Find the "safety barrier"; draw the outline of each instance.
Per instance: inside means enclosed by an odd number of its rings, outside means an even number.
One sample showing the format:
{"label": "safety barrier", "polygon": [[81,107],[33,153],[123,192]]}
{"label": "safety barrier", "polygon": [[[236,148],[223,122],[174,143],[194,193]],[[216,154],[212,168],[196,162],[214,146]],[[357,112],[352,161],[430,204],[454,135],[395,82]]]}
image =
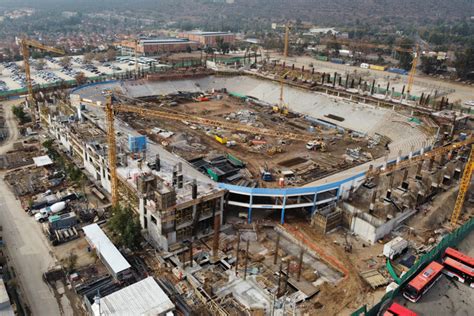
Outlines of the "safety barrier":
{"label": "safety barrier", "polygon": [[391,302],[411,279],[415,275],[434,260],[439,259],[446,249],[446,248],[455,246],[474,230],[474,218],[472,218],[453,232],[444,237],[438,245],[430,251],[419,258],[406,274],[401,277],[399,285],[396,289],[385,294],[381,301],[375,305],[368,311],[366,304],[352,313],[351,316],[357,316],[361,315],[368,316],[376,316],[383,307]]}

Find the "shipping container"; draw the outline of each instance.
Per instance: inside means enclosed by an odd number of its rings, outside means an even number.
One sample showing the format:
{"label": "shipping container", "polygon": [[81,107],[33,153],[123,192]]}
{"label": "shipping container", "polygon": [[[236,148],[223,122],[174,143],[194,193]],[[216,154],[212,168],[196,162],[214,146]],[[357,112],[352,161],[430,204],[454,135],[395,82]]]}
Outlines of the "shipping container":
{"label": "shipping container", "polygon": [[63,229],[69,228],[76,225],[78,223],[77,218],[74,212],[64,214],[60,215],[54,215],[49,217],[49,222],[50,228],[54,230]]}
{"label": "shipping container", "polygon": [[243,168],[246,165],[241,160],[234,156],[230,154],[227,154],[227,158],[230,163],[235,167]]}
{"label": "shipping container", "polygon": [[331,58],[330,61],[332,63],[340,64],[344,64],[344,61],[342,59],[338,58]]}
{"label": "shipping container", "polygon": [[397,68],[388,68],[387,72],[395,73],[403,75],[407,75],[408,73],[409,72],[403,69]]}
{"label": "shipping container", "polygon": [[370,65],[369,68],[370,69],[372,70],[385,71],[386,67],[385,66],[375,65]]}
{"label": "shipping container", "polygon": [[209,168],[208,167],[207,172],[211,179],[215,181],[219,181],[219,177],[217,173],[211,168]]}
{"label": "shipping container", "polygon": [[313,57],[317,60],[324,61],[328,61],[328,57],[326,56],[316,55]]}

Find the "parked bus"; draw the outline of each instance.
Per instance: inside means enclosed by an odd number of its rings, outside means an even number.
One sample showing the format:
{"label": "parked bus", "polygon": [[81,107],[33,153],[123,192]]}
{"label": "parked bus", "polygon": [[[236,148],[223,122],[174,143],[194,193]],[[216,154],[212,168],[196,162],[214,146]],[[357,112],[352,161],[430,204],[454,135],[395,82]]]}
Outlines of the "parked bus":
{"label": "parked bus", "polygon": [[452,248],[447,248],[443,256],[443,260],[444,268],[443,273],[452,278],[457,278],[459,282],[465,283],[474,288],[474,258],[466,255]]}
{"label": "parked bus", "polygon": [[424,293],[426,293],[442,275],[443,265],[437,262],[433,261],[420,273],[416,277],[412,279],[406,287],[403,292],[403,296],[407,299],[414,303],[418,301]]}
{"label": "parked bus", "polygon": [[416,313],[401,305],[396,303],[394,303],[384,312],[383,316],[417,316],[417,314]]}

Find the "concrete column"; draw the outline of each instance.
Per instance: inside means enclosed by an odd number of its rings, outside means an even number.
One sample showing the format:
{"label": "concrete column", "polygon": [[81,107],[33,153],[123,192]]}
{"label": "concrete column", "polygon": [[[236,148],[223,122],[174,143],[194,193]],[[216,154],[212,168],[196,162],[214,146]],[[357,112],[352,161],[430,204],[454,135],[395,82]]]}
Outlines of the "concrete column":
{"label": "concrete column", "polygon": [[415,175],[416,180],[420,181],[422,180],[422,176],[421,172],[424,160],[423,162],[423,160],[419,162],[417,168],[416,177]]}
{"label": "concrete column", "polygon": [[403,190],[408,190],[408,188],[409,184],[407,180],[408,174],[408,169],[405,169],[402,182],[401,186]]}
{"label": "concrete column", "polygon": [[413,156],[414,147],[412,144],[409,154],[409,158],[407,159],[411,160]]}
{"label": "concrete column", "polygon": [[283,226],[284,222],[284,217],[285,213],[286,201],[287,199],[286,194],[283,199],[283,203],[281,213],[281,223]]}
{"label": "concrete column", "polygon": [[396,161],[397,166],[399,164],[401,160],[401,156],[402,152],[403,151],[399,150],[398,153]]}
{"label": "concrete column", "polygon": [[253,197],[251,194],[250,197],[248,212],[248,222],[250,225],[251,221],[252,215],[252,209]]}
{"label": "concrete column", "polygon": [[317,204],[316,206],[317,198],[317,193],[315,193],[314,196],[313,201],[312,214],[314,214],[314,213],[317,209]]}

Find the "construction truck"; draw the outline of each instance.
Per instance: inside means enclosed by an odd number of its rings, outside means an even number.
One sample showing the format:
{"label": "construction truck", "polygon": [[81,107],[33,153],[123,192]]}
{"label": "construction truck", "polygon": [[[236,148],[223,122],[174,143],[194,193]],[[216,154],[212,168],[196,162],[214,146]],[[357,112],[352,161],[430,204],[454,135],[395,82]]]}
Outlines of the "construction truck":
{"label": "construction truck", "polygon": [[319,150],[323,152],[324,152],[327,150],[327,146],[325,142],[320,140],[315,140],[308,142],[306,145],[306,149],[311,150]]}
{"label": "construction truck", "polygon": [[273,176],[269,169],[267,164],[265,164],[264,168],[261,168],[261,179],[266,182],[273,181]]}
{"label": "construction truck", "polygon": [[220,135],[215,135],[214,137],[216,141],[222,144],[226,145],[228,141],[229,140],[225,137],[219,136]]}

